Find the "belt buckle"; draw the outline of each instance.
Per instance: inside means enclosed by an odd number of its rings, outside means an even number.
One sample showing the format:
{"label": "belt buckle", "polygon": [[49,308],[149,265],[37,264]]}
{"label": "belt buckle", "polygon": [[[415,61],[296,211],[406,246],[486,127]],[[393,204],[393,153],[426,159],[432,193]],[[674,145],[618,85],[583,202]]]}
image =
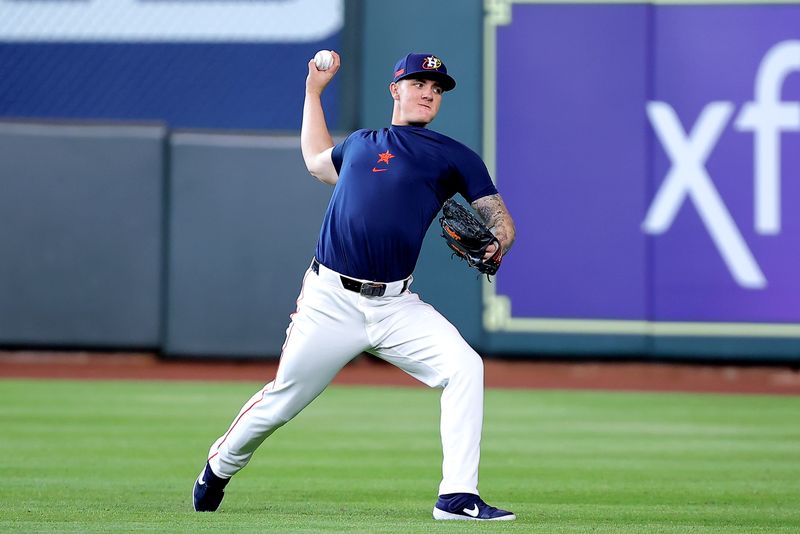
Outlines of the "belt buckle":
{"label": "belt buckle", "polygon": [[384,295],[386,289],[386,285],[378,283],[363,282],[359,292],[362,296],[366,296],[379,297]]}

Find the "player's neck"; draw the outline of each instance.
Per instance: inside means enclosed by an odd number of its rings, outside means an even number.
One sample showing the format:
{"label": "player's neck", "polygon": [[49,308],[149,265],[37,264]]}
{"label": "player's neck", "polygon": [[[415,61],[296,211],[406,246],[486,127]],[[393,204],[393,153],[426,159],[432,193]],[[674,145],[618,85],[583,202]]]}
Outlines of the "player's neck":
{"label": "player's neck", "polygon": [[416,127],[425,128],[427,127],[429,123],[419,122],[397,122],[393,121],[391,126],[409,126]]}
{"label": "player's neck", "polygon": [[393,111],[392,116],[391,125],[396,126],[404,126],[427,127],[429,123],[417,121],[411,121],[407,119],[400,109],[399,106],[395,105]]}

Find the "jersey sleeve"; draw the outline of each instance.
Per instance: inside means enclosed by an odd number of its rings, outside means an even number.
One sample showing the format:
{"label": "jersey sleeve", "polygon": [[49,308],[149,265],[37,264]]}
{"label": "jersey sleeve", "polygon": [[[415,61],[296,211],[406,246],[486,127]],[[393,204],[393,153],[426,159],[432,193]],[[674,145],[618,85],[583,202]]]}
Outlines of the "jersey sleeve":
{"label": "jersey sleeve", "polygon": [[340,173],[344,158],[345,152],[351,139],[355,136],[360,135],[365,130],[357,130],[346,137],[342,142],[335,145],[331,153],[331,159],[338,175]]}
{"label": "jersey sleeve", "polygon": [[340,172],[344,156],[343,152],[349,136],[343,141],[335,145],[331,153],[331,158],[334,166],[338,175]]}
{"label": "jersey sleeve", "polygon": [[456,156],[452,163],[455,168],[458,179],[458,192],[470,203],[480,198],[499,193],[492,181],[487,168],[483,160],[474,151],[457,142]]}

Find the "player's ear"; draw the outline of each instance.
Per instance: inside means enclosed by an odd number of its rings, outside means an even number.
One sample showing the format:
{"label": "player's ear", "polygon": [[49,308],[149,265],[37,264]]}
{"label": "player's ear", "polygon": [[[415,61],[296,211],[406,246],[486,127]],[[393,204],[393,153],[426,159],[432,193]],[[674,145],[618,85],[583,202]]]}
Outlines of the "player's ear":
{"label": "player's ear", "polygon": [[389,90],[391,95],[394,100],[399,100],[399,95],[397,83],[393,82],[392,81],[389,85]]}

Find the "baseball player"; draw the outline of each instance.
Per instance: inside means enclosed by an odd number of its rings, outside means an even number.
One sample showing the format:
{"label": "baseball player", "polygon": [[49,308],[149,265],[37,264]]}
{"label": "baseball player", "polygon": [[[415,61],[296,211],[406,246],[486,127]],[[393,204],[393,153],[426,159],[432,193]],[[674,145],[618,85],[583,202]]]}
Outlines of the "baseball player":
{"label": "baseball player", "polygon": [[[340,57],[335,52],[332,66],[320,71],[313,60],[309,62],[301,134],[302,153],[309,172],[321,182],[335,186],[323,221],[314,258],[304,276],[296,310],[291,319],[275,379],[247,401],[226,432],[211,445],[206,465],[193,486],[193,503],[195,511],[215,511],[221,503],[225,486],[249,461],[257,447],[278,428],[293,418],[325,389],[341,368],[359,354],[366,351],[396,366],[431,387],[443,388],[441,403],[442,478],[433,512],[434,519],[514,520],[515,514],[487,505],[478,493],[478,472],[483,414],[483,366],[481,358],[442,315],[411,291],[412,275],[426,231],[446,200],[458,193],[468,200],[499,241],[502,253],[509,251],[515,236],[514,224],[480,157],[461,143],[425,128],[437,115],[444,93],[457,85],[440,58],[431,54],[408,54],[396,63],[389,90],[393,103],[391,127],[378,130],[357,130],[336,146],[326,126],[320,96],[340,67]],[[487,258],[498,252],[495,244],[486,251]]]}

